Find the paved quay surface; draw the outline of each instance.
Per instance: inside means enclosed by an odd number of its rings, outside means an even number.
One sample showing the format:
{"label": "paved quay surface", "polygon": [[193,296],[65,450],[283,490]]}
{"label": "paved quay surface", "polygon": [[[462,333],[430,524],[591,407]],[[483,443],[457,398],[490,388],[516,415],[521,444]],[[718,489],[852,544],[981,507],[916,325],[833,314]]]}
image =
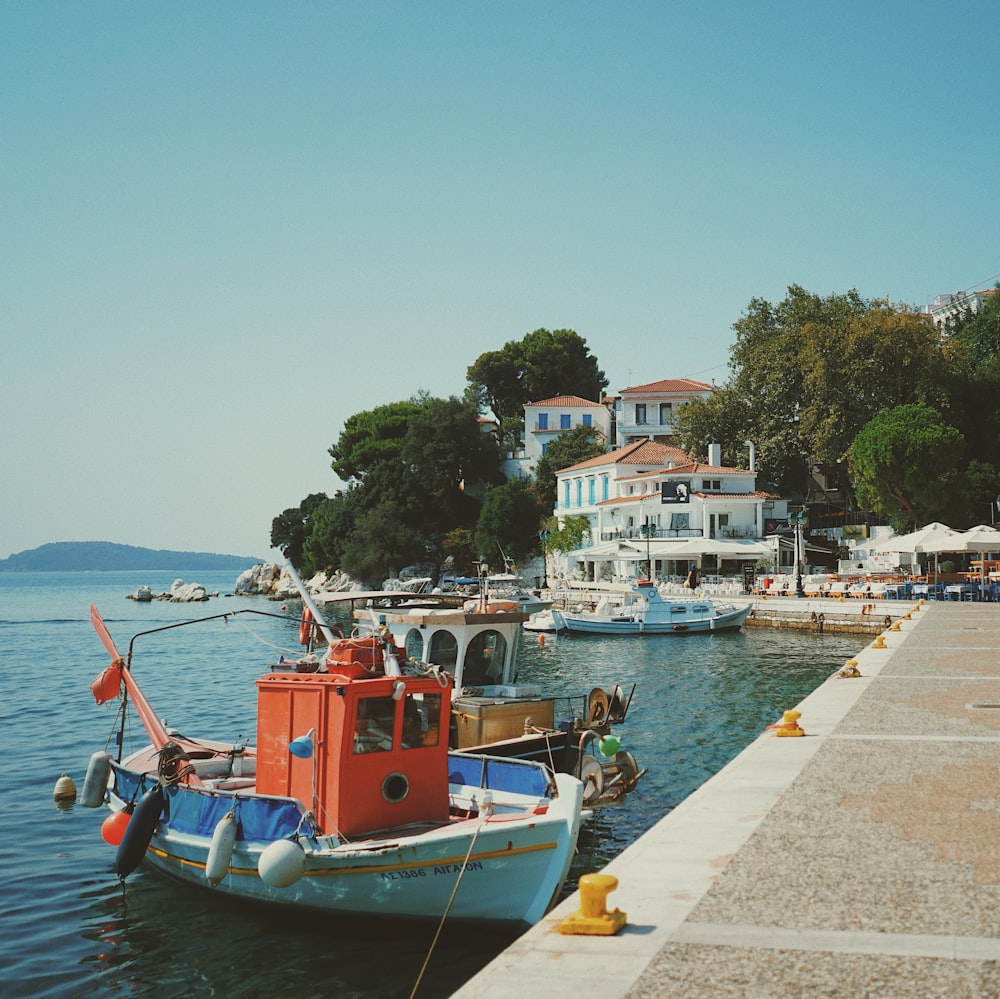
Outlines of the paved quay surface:
{"label": "paved quay surface", "polygon": [[620,884],[608,897],[608,909],[621,908],[629,922],[615,937],[566,936],[555,927],[580,908],[579,894],[571,896],[453,995],[462,999],[549,999],[553,992],[606,999],[758,997],[871,997],[877,999],[1000,997],[1000,605],[938,602],[924,605],[882,635],[886,649],[872,647],[879,639],[859,636],[858,678],[831,677],[798,706],[806,737],[781,739],[767,732],[605,868]]}

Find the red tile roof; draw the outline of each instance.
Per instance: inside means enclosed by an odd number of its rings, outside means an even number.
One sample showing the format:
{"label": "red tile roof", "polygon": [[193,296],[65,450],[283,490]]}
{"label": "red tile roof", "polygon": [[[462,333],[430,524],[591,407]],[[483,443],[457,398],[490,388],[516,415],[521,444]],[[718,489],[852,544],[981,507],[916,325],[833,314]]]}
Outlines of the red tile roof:
{"label": "red tile roof", "polygon": [[552,398],[529,403],[526,405],[533,406],[553,406],[576,407],[592,407],[603,408],[601,403],[591,401],[575,395],[561,395]]}
{"label": "red tile roof", "polygon": [[717,390],[715,385],[686,378],[680,379],[667,379],[641,385],[633,386],[619,390],[622,394],[627,393],[654,393],[658,394],[677,393],[689,393],[711,391]]}

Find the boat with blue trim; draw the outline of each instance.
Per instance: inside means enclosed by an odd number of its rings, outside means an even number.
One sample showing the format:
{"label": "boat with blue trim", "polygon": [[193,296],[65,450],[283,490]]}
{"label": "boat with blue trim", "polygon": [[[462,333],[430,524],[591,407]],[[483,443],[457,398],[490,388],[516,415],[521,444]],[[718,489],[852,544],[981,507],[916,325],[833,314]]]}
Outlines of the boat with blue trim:
{"label": "boat with blue trim", "polygon": [[[443,669],[411,676],[373,671],[359,661],[328,661],[324,672],[302,673],[294,666],[272,669],[258,680],[255,742],[191,737],[163,726],[133,675],[135,635],[122,657],[95,607],[90,617],[113,661],[90,686],[97,703],[120,698],[121,731],[134,710],[151,742],[122,759],[101,751],[92,755],[80,803],[110,809],[101,832],[116,849],[115,869],[122,881],[143,862],[184,882],[238,898],[352,915],[534,924],[558,898],[576,846],[582,815],[583,784],[578,778],[529,761],[449,752],[448,736],[453,680]],[[246,610],[184,622],[189,624],[256,611]]]}
{"label": "boat with blue trim", "polygon": [[684,597],[663,597],[655,583],[648,579],[639,579],[619,598],[603,596],[591,611],[562,610],[560,614],[562,626],[569,632],[609,635],[670,635],[737,630],[742,627],[752,607],[751,603],[736,603],[706,596],[696,592]]}

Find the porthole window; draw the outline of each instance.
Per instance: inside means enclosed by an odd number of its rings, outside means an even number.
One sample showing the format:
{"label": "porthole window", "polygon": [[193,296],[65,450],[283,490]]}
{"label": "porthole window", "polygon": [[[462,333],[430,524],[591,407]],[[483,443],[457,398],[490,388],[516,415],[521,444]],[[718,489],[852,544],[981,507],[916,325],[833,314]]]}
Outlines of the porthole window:
{"label": "porthole window", "polygon": [[381,789],[384,800],[392,804],[399,803],[407,796],[409,789],[409,782],[406,776],[399,772],[393,772],[386,776],[382,783]]}

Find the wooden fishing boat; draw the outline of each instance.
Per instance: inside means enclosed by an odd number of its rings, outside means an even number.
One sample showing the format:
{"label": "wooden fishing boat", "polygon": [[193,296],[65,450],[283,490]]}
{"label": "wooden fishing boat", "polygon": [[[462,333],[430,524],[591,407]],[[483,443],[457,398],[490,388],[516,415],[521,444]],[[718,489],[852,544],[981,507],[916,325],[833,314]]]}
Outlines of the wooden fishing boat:
{"label": "wooden fishing boat", "polygon": [[561,618],[569,632],[609,635],[676,635],[733,630],[741,629],[753,605],[733,603],[694,593],[689,596],[664,598],[651,580],[639,579],[621,599],[604,597],[592,611],[561,611]]}
{"label": "wooden fishing boat", "polygon": [[92,756],[80,802],[93,808],[106,802],[112,811],[101,828],[106,840],[117,845],[115,868],[122,880],[143,861],[171,876],[227,895],[307,909],[357,915],[536,923],[557,898],[570,866],[581,822],[583,785],[574,777],[531,762],[448,752],[447,738],[453,682],[447,673],[399,676],[374,673],[361,663],[330,664],[325,672],[302,673],[293,667],[272,671],[257,680],[257,736],[254,744],[187,736],[163,727],[132,673],[134,637],[122,658],[95,607],[91,619],[113,661],[91,685],[97,703],[121,696],[121,716],[136,711],[151,743],[122,760],[100,751]]}

